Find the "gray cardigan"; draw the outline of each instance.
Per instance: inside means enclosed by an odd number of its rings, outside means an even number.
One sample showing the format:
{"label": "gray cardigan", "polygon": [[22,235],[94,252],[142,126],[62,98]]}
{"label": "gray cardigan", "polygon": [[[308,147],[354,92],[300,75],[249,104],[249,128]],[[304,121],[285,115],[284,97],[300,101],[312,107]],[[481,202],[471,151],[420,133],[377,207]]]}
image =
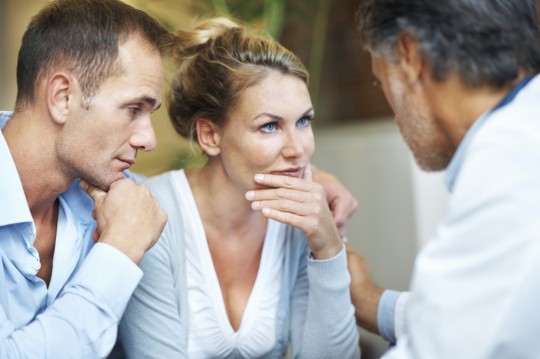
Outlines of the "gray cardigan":
{"label": "gray cardigan", "polygon": [[[277,312],[276,345],[266,358],[284,358],[290,342],[293,358],[344,358],[360,358],[359,339],[349,292],[350,277],[347,270],[345,248],[333,259],[320,261],[310,258],[308,247],[302,231],[289,226],[287,230],[287,237],[284,259],[283,283]],[[120,337],[127,358],[188,358],[189,310],[188,306],[185,258],[185,240],[181,215],[174,190],[175,182],[171,171],[145,181],[168,214],[169,220],[158,243],[146,253],[140,265],[145,275],[130,301],[120,324]]]}

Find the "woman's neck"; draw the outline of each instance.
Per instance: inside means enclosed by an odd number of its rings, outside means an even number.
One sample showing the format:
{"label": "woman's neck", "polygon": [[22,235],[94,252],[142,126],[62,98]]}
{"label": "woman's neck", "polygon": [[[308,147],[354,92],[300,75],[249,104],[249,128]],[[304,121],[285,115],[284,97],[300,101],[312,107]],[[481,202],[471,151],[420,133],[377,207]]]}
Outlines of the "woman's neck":
{"label": "woman's neck", "polygon": [[231,238],[244,236],[241,234],[255,234],[258,230],[265,229],[267,220],[259,211],[254,211],[251,207],[251,203],[245,199],[245,189],[240,188],[229,179],[221,165],[209,163],[201,169],[189,169],[185,171],[187,178],[203,223],[207,231],[218,231],[222,236]]}

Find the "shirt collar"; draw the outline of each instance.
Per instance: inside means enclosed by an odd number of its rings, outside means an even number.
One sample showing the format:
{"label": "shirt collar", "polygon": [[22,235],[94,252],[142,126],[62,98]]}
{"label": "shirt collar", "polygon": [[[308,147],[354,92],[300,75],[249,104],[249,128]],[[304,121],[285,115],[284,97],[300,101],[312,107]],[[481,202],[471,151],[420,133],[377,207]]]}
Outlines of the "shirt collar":
{"label": "shirt collar", "polygon": [[[0,198],[2,198],[2,205],[0,205],[0,226],[17,223],[32,222],[32,218],[18,173],[9,149],[2,133],[0,131],[0,160],[2,171],[0,178]],[[12,112],[0,112],[0,129],[3,129],[11,117]]]}
{"label": "shirt collar", "polygon": [[472,140],[485,122],[489,119],[491,114],[513,101],[517,95],[530,81],[534,77],[528,76],[522,80],[511,90],[507,94],[493,109],[488,112],[483,114],[480,118],[475,121],[471,127],[466,133],[459,145],[447,169],[444,182],[448,190],[452,192],[457,177],[464,161],[468,147],[469,147]]}
{"label": "shirt collar", "polygon": [[[0,178],[0,196],[4,205],[0,205],[0,226],[18,223],[34,222],[31,214],[18,173],[9,149],[3,135],[0,130],[0,160],[2,171]],[[94,221],[91,215],[93,208],[93,201],[78,185],[79,180],[75,180],[72,184],[59,198],[63,199],[60,204],[68,208],[72,211],[79,222],[85,224],[92,224]],[[0,129],[3,129],[10,119],[13,113],[0,111]]]}
{"label": "shirt collar", "polygon": [[484,113],[479,119],[475,121],[471,127],[466,133],[459,145],[447,168],[444,181],[447,188],[449,192],[452,192],[458,173],[461,168],[465,158],[466,152],[473,138],[481,127],[489,117],[489,113]]}

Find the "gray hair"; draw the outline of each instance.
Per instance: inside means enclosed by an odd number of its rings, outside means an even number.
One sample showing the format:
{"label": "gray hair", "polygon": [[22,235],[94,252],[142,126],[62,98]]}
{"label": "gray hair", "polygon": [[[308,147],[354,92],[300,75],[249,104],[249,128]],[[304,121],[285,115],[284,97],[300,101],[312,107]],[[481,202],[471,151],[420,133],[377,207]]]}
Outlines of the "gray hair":
{"label": "gray hair", "polygon": [[422,56],[431,63],[435,80],[443,80],[449,72],[456,72],[468,86],[490,85],[500,87],[517,78],[520,72],[537,73],[540,69],[540,40],[536,16],[536,0],[363,0],[357,15],[360,34],[367,49],[390,60],[395,59],[395,47],[400,34],[407,32],[419,42]]}

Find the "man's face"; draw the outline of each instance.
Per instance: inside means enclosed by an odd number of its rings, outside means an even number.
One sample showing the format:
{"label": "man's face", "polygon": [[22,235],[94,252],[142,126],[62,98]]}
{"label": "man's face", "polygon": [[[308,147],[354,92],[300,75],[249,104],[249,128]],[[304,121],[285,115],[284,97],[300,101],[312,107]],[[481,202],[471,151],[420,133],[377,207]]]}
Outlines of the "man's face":
{"label": "man's face", "polygon": [[446,169],[454,153],[454,149],[447,136],[438,123],[427,98],[424,92],[424,87],[417,82],[407,81],[401,67],[396,63],[390,62],[372,52],[371,56],[373,73],[380,82],[385,95],[394,112],[397,125],[405,141],[411,150],[420,168],[427,171],[436,171]]}
{"label": "man's face", "polygon": [[123,171],[129,169],[135,162],[138,150],[149,151],[156,147],[156,139],[149,115],[160,106],[163,80],[163,65],[159,51],[137,36],[132,36],[119,46],[119,60],[122,70],[119,74],[111,76],[102,83],[97,94],[85,102],[81,99],[80,104],[71,112],[57,144],[57,153],[64,170],[74,178],[80,177],[106,191],[114,181],[123,178]]}

